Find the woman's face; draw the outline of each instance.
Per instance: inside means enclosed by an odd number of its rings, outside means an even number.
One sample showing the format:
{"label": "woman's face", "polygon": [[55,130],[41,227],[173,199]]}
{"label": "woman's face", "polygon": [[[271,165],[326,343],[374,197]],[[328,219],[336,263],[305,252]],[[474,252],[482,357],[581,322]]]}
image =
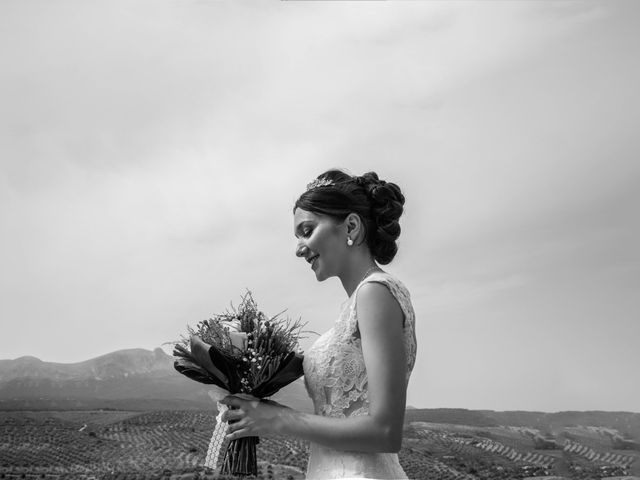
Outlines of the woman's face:
{"label": "woman's face", "polygon": [[296,251],[296,255],[305,259],[315,273],[317,280],[322,281],[330,277],[339,275],[344,265],[344,257],[346,253],[346,227],[344,223],[337,222],[332,218],[324,215],[320,215],[298,208],[294,212],[294,233],[298,241]]}

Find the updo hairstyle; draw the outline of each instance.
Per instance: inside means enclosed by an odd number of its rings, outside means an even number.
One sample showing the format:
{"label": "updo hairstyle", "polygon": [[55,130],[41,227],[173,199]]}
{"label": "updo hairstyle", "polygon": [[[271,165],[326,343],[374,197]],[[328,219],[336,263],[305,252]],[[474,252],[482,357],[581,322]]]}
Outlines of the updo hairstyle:
{"label": "updo hairstyle", "polygon": [[295,203],[294,212],[298,208],[317,214],[327,215],[341,222],[352,212],[359,215],[364,225],[364,239],[376,261],[383,265],[390,263],[396,255],[398,248],[396,241],[401,231],[399,219],[403,212],[404,196],[396,184],[380,180],[375,172],[368,172],[361,176],[352,176],[340,170],[329,170],[317,176],[317,180],[325,181],[303,193]]}

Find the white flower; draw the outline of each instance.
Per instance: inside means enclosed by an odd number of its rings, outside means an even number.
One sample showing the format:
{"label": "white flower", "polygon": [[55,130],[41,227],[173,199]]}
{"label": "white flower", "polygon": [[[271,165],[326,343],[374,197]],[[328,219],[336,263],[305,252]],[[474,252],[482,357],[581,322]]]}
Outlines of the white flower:
{"label": "white flower", "polygon": [[231,333],[232,332],[239,332],[241,331],[241,327],[240,320],[236,319],[232,319],[234,320],[230,320],[220,321],[219,323],[220,325]]}
{"label": "white flower", "polygon": [[232,345],[239,349],[243,351],[246,349],[247,343],[247,333],[243,332],[229,330],[229,337]]}

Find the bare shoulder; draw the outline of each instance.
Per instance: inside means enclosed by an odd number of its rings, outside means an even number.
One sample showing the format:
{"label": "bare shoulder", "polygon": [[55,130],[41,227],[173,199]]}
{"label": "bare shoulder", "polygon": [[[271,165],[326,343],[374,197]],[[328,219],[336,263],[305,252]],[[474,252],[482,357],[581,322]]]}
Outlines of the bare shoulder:
{"label": "bare shoulder", "polygon": [[371,281],[360,286],[356,299],[356,306],[359,323],[383,321],[386,323],[396,318],[402,325],[402,320],[404,316],[400,305],[387,286],[379,282]]}

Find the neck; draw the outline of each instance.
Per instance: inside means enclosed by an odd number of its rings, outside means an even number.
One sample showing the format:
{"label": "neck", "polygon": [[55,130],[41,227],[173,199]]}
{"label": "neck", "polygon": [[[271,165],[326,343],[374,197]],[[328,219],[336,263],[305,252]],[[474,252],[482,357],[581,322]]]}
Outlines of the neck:
{"label": "neck", "polygon": [[380,269],[370,255],[360,259],[351,263],[343,272],[339,277],[346,292],[350,298],[357,287],[365,277]]}

